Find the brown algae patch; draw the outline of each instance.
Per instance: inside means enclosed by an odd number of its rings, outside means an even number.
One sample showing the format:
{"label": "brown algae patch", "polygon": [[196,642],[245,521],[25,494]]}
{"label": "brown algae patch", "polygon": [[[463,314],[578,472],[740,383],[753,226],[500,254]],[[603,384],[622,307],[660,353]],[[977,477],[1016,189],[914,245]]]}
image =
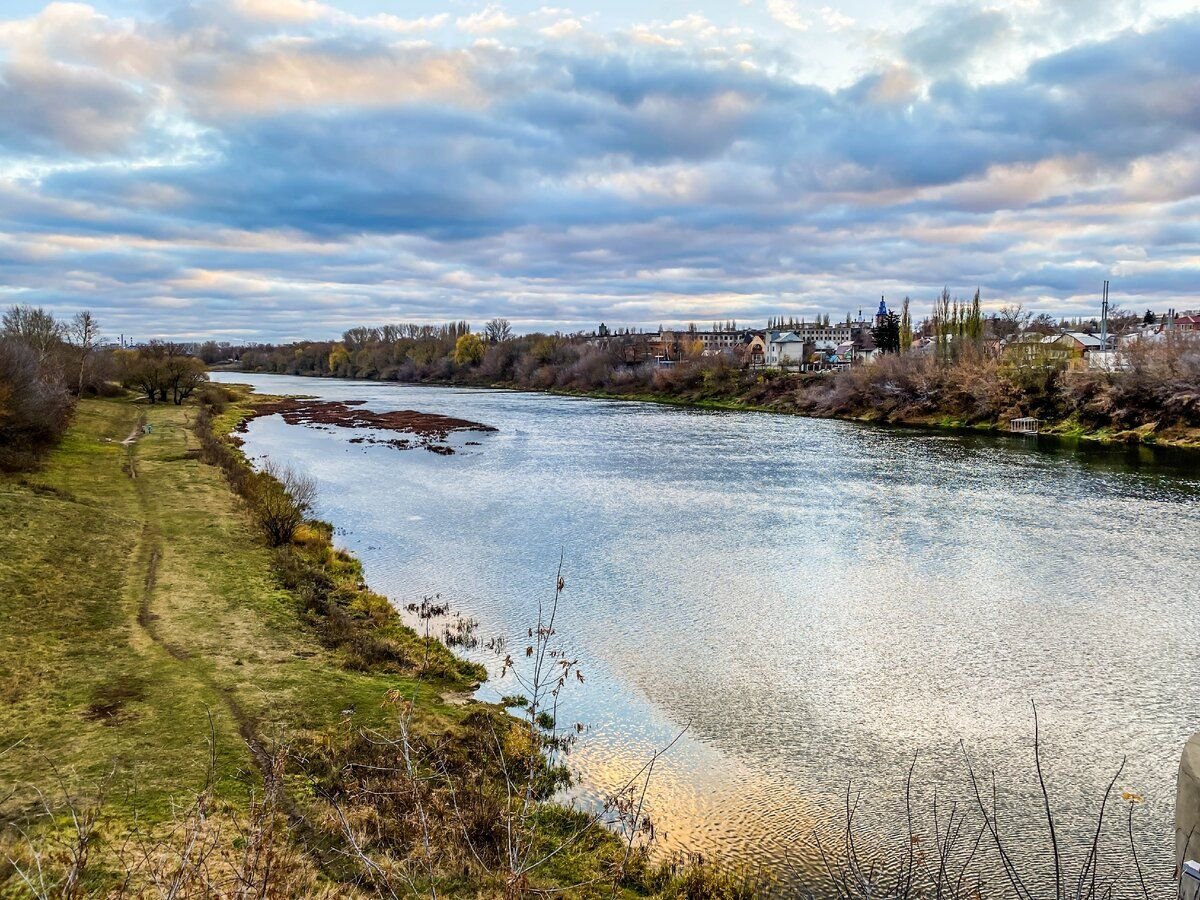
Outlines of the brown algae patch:
{"label": "brown algae patch", "polygon": [[[377,412],[360,408],[365,401],[328,401],[309,398],[279,398],[258,403],[253,407],[255,416],[280,415],[289,425],[326,426],[383,431],[410,435],[414,437],[381,439],[365,436],[351,438],[350,443],[381,443],[400,449],[424,448],[439,455],[451,455],[456,451],[444,441],[454,432],[496,432],[495,427],[458,418],[412,410]],[[244,432],[248,420],[243,420],[236,430]]]}

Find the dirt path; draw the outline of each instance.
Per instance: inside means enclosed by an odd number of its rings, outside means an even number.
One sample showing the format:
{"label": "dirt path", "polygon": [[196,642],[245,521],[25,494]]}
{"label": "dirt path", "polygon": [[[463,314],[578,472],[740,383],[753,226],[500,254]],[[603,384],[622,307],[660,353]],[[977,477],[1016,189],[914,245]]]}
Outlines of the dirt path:
{"label": "dirt path", "polygon": [[145,414],[141,412],[137,423],[126,438],[120,442],[122,446],[130,447],[137,441],[143,430],[146,422]]}
{"label": "dirt path", "polygon": [[137,477],[135,447],[144,429],[146,422],[146,416],[144,411],[139,413],[139,418],[130,433],[120,444],[126,449],[126,459],[124,470],[129,477],[136,480]]}
{"label": "dirt path", "polygon": [[[153,489],[142,479],[136,487],[143,520],[141,557],[145,559],[136,620],[145,636],[179,665],[187,667],[189,676],[205,687],[224,704],[265,783],[275,782],[280,806],[303,850],[327,876],[336,881],[354,875],[345,871],[349,857],[344,848],[329,845],[329,841],[321,839],[294,798],[278,780],[279,776],[275,755],[260,737],[256,720],[239,702],[230,688],[222,684],[203,666],[203,660],[165,637],[158,625],[160,617],[153,609],[158,586],[158,569],[163,553],[161,534],[151,521],[154,511]],[[136,480],[136,446],[145,422],[143,413],[138,425],[123,443],[128,452],[127,471]]]}

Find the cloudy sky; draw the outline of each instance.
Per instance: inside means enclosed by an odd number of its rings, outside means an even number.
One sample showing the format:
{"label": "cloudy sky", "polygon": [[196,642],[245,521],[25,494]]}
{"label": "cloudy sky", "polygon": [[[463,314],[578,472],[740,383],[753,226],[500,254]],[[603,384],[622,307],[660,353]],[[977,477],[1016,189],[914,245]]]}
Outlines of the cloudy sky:
{"label": "cloudy sky", "polygon": [[331,336],[352,325],[505,316],[520,330],[761,319],[774,314],[839,316],[909,293],[919,315],[941,288],[1056,314],[1092,313],[1104,277],[1121,306],[1200,307],[1200,0],[996,0],[984,3],[899,0],[610,0],[585,6],[479,0],[101,0],[91,3],[0,2],[0,301],[96,312],[110,335],[279,339]]}

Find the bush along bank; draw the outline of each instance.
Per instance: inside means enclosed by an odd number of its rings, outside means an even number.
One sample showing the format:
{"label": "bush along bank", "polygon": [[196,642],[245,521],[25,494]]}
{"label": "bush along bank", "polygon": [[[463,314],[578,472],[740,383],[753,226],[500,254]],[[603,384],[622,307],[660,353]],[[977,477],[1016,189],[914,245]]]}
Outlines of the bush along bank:
{"label": "bush along bank", "polygon": [[454,689],[469,689],[487,677],[483,666],[460,659],[432,635],[421,636],[405,625],[387,598],[367,588],[358,559],[332,545],[332,526],[306,518],[316,493],[311,481],[288,468],[268,462],[259,472],[253,469],[229,436],[233,426],[254,412],[243,394],[215,384],[202,389],[195,426],[203,461],[221,468],[234,491],[242,498],[274,551],[275,571],[282,585],[296,597],[304,621],[312,628],[326,647],[339,651],[348,666],[358,669],[392,671],[441,679]]}

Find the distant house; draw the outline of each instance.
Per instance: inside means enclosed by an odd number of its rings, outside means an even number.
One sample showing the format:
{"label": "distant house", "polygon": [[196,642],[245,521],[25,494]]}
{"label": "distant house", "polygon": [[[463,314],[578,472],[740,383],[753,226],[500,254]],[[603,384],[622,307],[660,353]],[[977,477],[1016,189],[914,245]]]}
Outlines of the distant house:
{"label": "distant house", "polygon": [[848,368],[853,364],[855,355],[854,349],[854,341],[850,340],[843,342],[833,349],[830,355],[830,361],[833,366],[837,368]]}
{"label": "distant house", "polygon": [[[1074,331],[1067,331],[1059,335],[1051,336],[1053,343],[1057,343],[1080,355],[1086,354],[1094,351],[1107,349],[1104,343],[1099,335]],[[1113,341],[1110,337],[1109,344]]]}
{"label": "distant house", "polygon": [[1169,326],[1181,331],[1200,331],[1200,313],[1194,312],[1177,313],[1170,321]]}
{"label": "distant house", "polygon": [[742,360],[746,365],[759,366],[765,365],[768,352],[766,333],[753,333],[742,347]]}
{"label": "distant house", "polygon": [[838,345],[829,356],[830,362],[835,368],[846,368],[856,365],[873,362],[879,355],[879,351],[870,332],[865,330],[857,332],[853,338]]}
{"label": "distant house", "polygon": [[1004,355],[1017,364],[1038,367],[1066,367],[1073,357],[1073,348],[1068,344],[1059,342],[1060,335],[1044,335],[1038,332],[1029,331],[1016,336],[1005,345]]}
{"label": "distant house", "polygon": [[1124,348],[1143,343],[1158,343],[1166,339],[1165,325],[1160,324],[1147,324],[1118,337],[1118,343],[1120,347]]}
{"label": "distant house", "polygon": [[765,339],[766,351],[765,363],[769,366],[780,367],[799,366],[805,364],[812,352],[812,345],[793,331],[768,332]]}
{"label": "distant house", "polygon": [[1118,346],[1123,350],[1129,350],[1137,346],[1141,346],[1166,343],[1176,339],[1185,339],[1193,337],[1200,333],[1200,313],[1189,312],[1177,315],[1172,311],[1162,317],[1155,323],[1147,323],[1118,337]]}
{"label": "distant house", "polygon": [[1098,335],[1089,333],[1069,331],[1048,339],[1049,342],[1067,350],[1070,356],[1068,364],[1070,369],[1097,368],[1114,371],[1117,367],[1116,354],[1112,352],[1116,342],[1115,336],[1108,336],[1107,343]]}

